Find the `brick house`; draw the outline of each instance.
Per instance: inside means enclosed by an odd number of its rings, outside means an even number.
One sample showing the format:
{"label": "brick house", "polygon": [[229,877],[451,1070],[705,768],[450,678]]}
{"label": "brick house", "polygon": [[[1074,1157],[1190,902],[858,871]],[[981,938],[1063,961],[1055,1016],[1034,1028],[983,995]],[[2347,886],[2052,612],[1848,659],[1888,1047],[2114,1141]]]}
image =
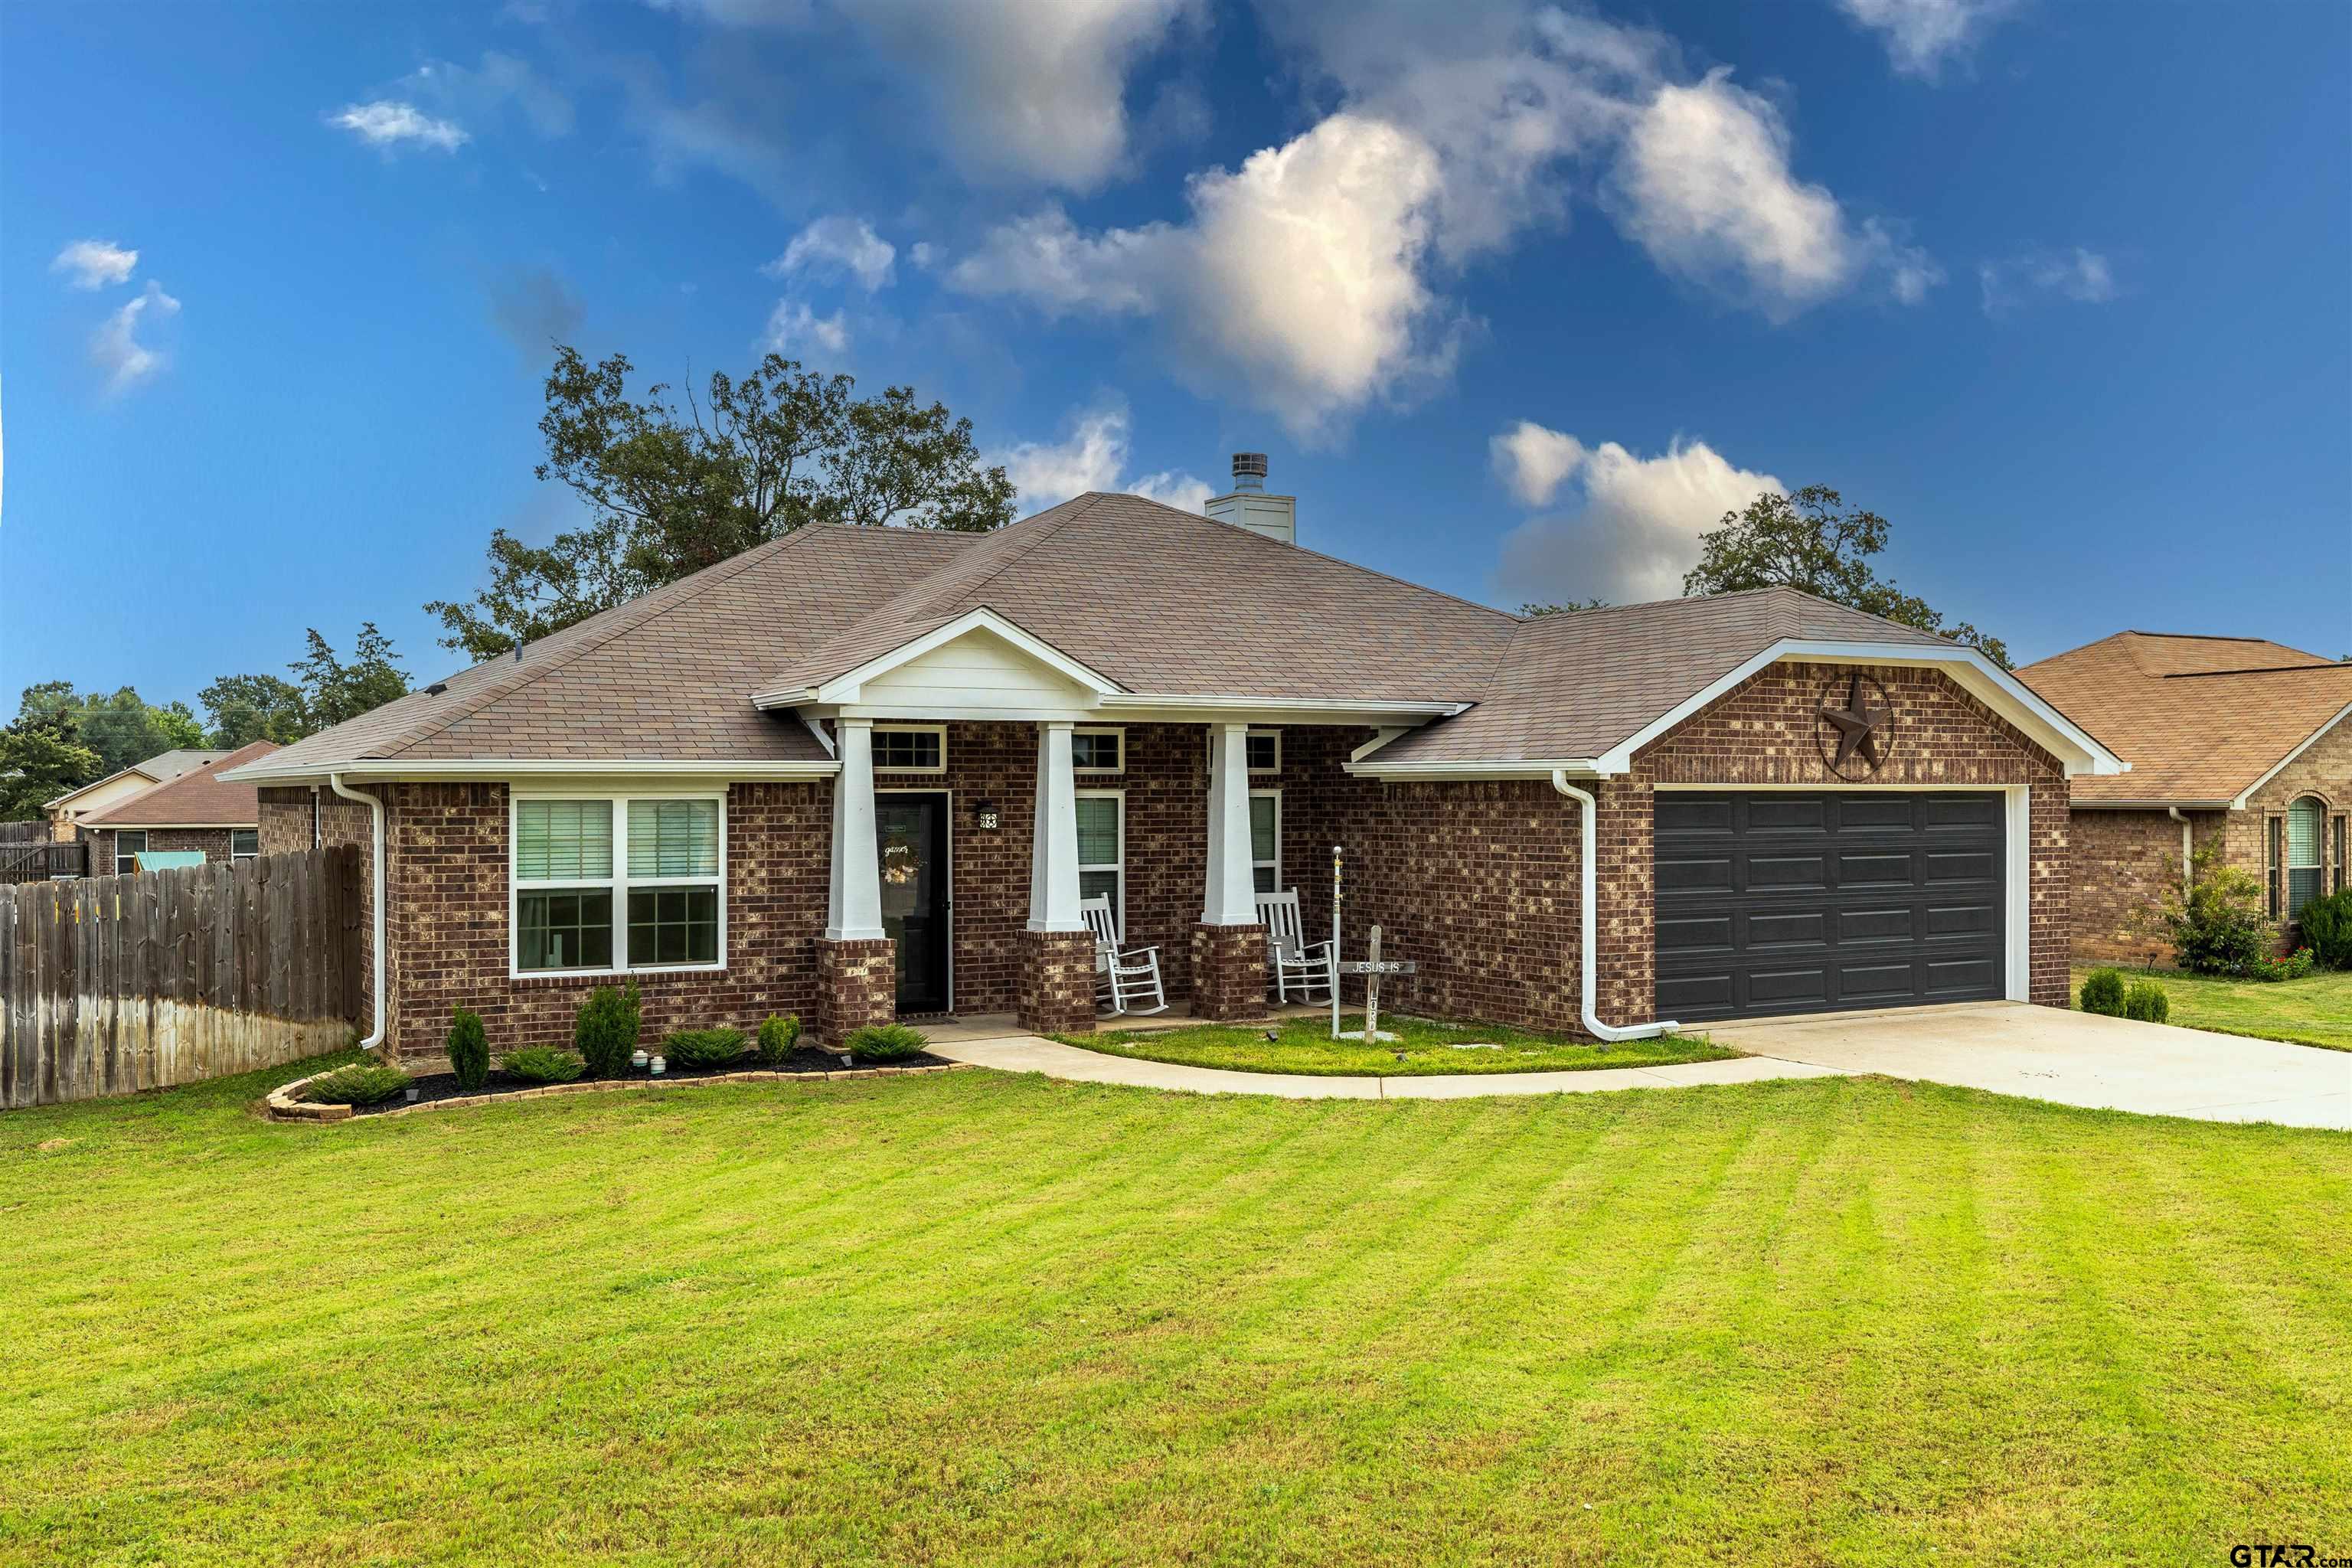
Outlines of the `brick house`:
{"label": "brick house", "polygon": [[273,742],[255,742],[235,752],[210,753],[207,759],[157,784],[102,805],[79,819],[76,831],[89,847],[89,875],[102,876],[132,871],[139,853],[200,851],[207,861],[247,858],[261,854],[259,794],[254,784],[222,777],[231,769],[262,762],[280,749]]}
{"label": "brick house", "polygon": [[2346,886],[2347,814],[2352,814],[2352,666],[2261,639],[2126,631],[2020,669],[2019,677],[2058,709],[2104,739],[2132,765],[2127,774],[2079,779],[2071,797],[2075,869],[2074,952],[2080,961],[2137,962],[2169,956],[2169,946],[2135,923],[2180,878],[2192,852],[2217,844],[2224,861],[2255,875],[2285,942],[2295,942],[2294,916],[2305,901]]}
{"label": "brick house", "polygon": [[1266,958],[1255,893],[1298,889],[1314,939],[1327,927],[1333,846],[1346,854],[1349,955],[1371,923],[1420,968],[1403,1002],[1421,1012],[1622,1037],[1675,1020],[1974,997],[2064,1000],[2069,779],[2122,766],[2093,739],[1970,648],[1782,589],[1524,620],[1297,547],[1287,502],[1244,482],[1200,516],[1127,495],[1089,493],[990,535],[810,526],[235,771],[258,789],[265,850],[344,840],[372,847],[370,959],[383,976],[378,1026],[404,1053],[436,1050],[455,1005],[482,1014],[499,1047],[566,1040],[590,987],[620,973],[641,981],[649,1029],[801,1013],[824,1039],[895,1015],[1015,1013],[1034,1029],[1092,1027],[1094,960],[1078,900],[1108,897],[1129,942],[1158,944],[1170,992],[1209,1017],[1263,1012]]}

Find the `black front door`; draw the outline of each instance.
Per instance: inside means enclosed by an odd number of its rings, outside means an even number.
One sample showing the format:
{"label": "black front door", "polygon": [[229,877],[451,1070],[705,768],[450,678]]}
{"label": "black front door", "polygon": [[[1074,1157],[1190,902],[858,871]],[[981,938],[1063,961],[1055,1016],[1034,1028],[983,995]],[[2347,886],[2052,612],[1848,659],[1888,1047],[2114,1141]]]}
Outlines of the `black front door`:
{"label": "black front door", "polygon": [[947,795],[888,793],[876,796],[883,931],[896,943],[898,1011],[902,1015],[940,1013],[950,1010],[950,891]]}

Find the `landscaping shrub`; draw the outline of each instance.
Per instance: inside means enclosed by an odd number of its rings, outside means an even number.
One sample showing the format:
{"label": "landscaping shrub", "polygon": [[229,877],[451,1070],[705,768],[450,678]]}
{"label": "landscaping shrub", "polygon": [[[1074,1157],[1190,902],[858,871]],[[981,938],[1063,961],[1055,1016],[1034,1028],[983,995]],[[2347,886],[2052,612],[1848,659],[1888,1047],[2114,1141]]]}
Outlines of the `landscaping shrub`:
{"label": "landscaping shrub", "polygon": [[740,1029],[726,1027],[674,1031],[663,1041],[663,1053],[671,1065],[697,1068],[717,1068],[737,1060],[743,1053],[747,1038]]}
{"label": "landscaping shrub", "polygon": [[399,1068],[376,1063],[362,1063],[338,1069],[307,1086],[303,1092],[307,1100],[324,1104],[371,1105],[391,1098],[410,1086],[410,1076]]}
{"label": "landscaping shrub", "polygon": [[2267,961],[2277,942],[2272,923],[2263,912],[2263,886],[2252,873],[2221,861],[2218,846],[2210,846],[2192,855],[2190,885],[2185,895],[2177,888],[2167,891],[2158,921],[2175,948],[2179,966],[2193,973],[2258,977],[2255,966]]}
{"label": "landscaping shrub", "polygon": [[2161,985],[2152,981],[2139,981],[2131,984],[2123,998],[2122,1013],[2126,1018],[2163,1024],[2168,1018],[2168,995]]}
{"label": "landscaping shrub", "polygon": [[2313,952],[2317,962],[2332,969],[2352,970],[2352,889],[2347,889],[2306,903],[2296,918],[2301,936]]}
{"label": "landscaping shrub", "polygon": [[501,1068],[511,1076],[540,1084],[568,1082],[581,1079],[587,1066],[578,1053],[541,1046],[508,1053],[501,1060]]}
{"label": "landscaping shrub", "polygon": [[625,1077],[642,1029],[642,1005],[637,985],[633,982],[625,987],[598,986],[580,1007],[575,1025],[575,1047],[590,1076],[604,1079]]}
{"label": "landscaping shrub", "polygon": [[479,1016],[469,1010],[459,1008],[455,1011],[452,1026],[446,1039],[446,1048],[453,1073],[459,1087],[468,1091],[478,1089],[486,1082],[489,1068],[489,1055],[484,1026]]}
{"label": "landscaping shrub", "polygon": [[2087,1013],[2116,1016],[2124,1016],[2126,997],[2124,978],[2119,972],[2110,967],[2094,970],[2085,979],[2079,993],[2080,1010]]}
{"label": "landscaping shrub", "polygon": [[2249,963],[2242,973],[2248,978],[2264,982],[2282,982],[2301,979],[2311,973],[2315,966],[2315,955],[2309,947],[2299,947],[2285,958],[2257,957]]}
{"label": "landscaping shrub", "polygon": [[881,1063],[902,1061],[921,1054],[927,1049],[928,1040],[919,1030],[902,1024],[866,1026],[852,1032],[844,1041],[844,1049],[855,1059]]}
{"label": "landscaping shrub", "polygon": [[787,1061],[795,1048],[802,1033],[802,1024],[795,1014],[781,1016],[771,1016],[761,1024],[757,1036],[757,1053],[760,1060],[768,1067],[780,1067]]}

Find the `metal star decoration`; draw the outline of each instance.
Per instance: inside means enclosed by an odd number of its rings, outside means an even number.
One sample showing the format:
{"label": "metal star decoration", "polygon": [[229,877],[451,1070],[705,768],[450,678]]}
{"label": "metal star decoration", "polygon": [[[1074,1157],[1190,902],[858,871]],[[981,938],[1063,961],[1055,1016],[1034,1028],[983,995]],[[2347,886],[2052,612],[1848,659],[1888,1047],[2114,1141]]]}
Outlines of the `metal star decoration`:
{"label": "metal star decoration", "polygon": [[1832,707],[1825,698],[1820,710],[1822,716],[1839,730],[1839,740],[1832,768],[1842,770],[1858,753],[1874,772],[1884,762],[1883,743],[1889,710],[1864,689],[1864,679],[1858,674],[1853,677],[1844,707]]}

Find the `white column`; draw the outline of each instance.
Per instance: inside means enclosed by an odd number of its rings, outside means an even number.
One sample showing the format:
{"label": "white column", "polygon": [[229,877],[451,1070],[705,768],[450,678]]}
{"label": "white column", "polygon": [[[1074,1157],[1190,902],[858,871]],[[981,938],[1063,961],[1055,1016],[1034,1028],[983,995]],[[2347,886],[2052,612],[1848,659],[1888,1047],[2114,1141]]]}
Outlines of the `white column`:
{"label": "white column", "polygon": [[1252,850],[1246,739],[1247,724],[1215,724],[1209,731],[1210,776],[1207,843],[1207,873],[1202,923],[1212,925],[1250,925],[1257,923]]}
{"label": "white column", "polygon": [[1027,929],[1034,931],[1080,931],[1086,929],[1080,911],[1072,723],[1055,720],[1038,723],[1038,765],[1034,826],[1031,900]]}
{"label": "white column", "polygon": [[880,913],[877,836],[872,758],[872,721],[845,719],[836,721],[836,752],[841,766],[835,780],[828,912],[825,937],[834,940],[866,940],[884,937]]}

